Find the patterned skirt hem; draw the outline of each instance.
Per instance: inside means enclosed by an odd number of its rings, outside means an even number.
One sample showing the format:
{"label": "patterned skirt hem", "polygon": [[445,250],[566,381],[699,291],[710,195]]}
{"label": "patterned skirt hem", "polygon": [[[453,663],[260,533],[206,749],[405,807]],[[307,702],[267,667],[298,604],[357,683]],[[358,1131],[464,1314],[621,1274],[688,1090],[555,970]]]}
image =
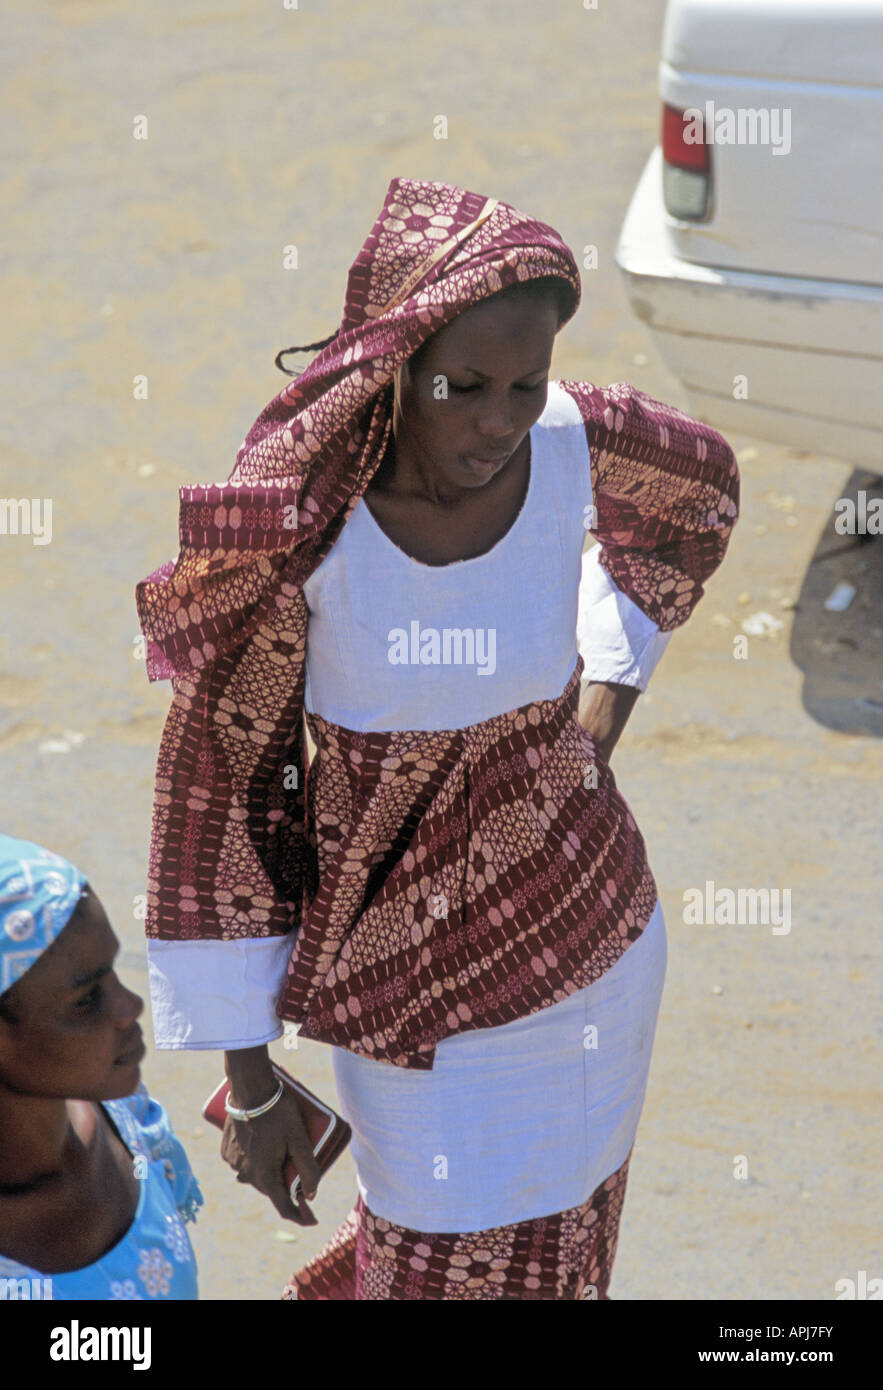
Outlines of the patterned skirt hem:
{"label": "patterned skirt hem", "polygon": [[371,1213],[360,1194],[352,1210],[321,1252],[290,1278],[282,1294],[282,1300],[348,1301],[375,1300],[607,1300],[630,1162],[631,1153],[622,1165],[599,1185],[585,1204],[543,1217],[481,1231],[465,1233],[426,1233],[404,1228]]}

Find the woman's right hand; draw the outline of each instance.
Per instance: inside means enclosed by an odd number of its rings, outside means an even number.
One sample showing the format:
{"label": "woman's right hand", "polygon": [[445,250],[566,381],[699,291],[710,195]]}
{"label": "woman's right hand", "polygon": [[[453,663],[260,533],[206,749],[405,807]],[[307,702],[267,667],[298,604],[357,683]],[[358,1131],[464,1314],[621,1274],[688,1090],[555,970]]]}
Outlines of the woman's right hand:
{"label": "woman's right hand", "polygon": [[[318,1186],[320,1174],[296,1096],[287,1086],[277,1103],[263,1115],[248,1121],[227,1116],[221,1142],[221,1156],[236,1172],[238,1181],[247,1183],[268,1197],[283,1218],[305,1226],[317,1225],[317,1221],[303,1197],[305,1193],[314,1198]],[[228,1073],[231,1084],[231,1103],[238,1108],[256,1108],[272,1096],[277,1084],[265,1049],[249,1049],[250,1059],[242,1053],[227,1053]],[[301,1192],[296,1206],[291,1200],[283,1169],[290,1158],[301,1180]],[[257,1064],[253,1054],[264,1053]]]}

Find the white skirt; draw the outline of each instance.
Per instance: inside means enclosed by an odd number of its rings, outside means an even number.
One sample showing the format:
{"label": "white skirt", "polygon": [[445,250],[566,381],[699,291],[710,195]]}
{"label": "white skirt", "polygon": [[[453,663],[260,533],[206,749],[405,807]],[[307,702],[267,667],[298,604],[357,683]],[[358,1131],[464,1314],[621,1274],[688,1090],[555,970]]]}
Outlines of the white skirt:
{"label": "white skirt", "polygon": [[420,1232],[470,1232],[525,1221],[580,1205],[626,1160],[634,1142],[645,1093],[667,959],[666,930],[659,901],[643,933],[602,977],[565,1000],[507,1025],[455,1034],[438,1044],[432,1071],[413,1071],[366,1058],[337,1047],[332,1048],[340,1111],[353,1128],[352,1149],[361,1195],[372,1214]]}

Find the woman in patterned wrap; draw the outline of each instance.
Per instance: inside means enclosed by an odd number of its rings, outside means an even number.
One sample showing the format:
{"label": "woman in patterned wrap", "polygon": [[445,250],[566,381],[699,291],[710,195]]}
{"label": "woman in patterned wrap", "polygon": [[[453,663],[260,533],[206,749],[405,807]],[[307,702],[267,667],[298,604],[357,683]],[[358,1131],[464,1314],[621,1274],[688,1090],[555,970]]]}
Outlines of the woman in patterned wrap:
{"label": "woman in patterned wrap", "polygon": [[[235,1106],[263,1111],[255,1119],[226,1121],[223,1158],[291,1221],[316,1224],[305,1202],[292,1206],[281,1173],[290,1156],[311,1198],[319,1178],[296,1101],[287,1093],[266,1110],[275,1088],[266,1046],[288,1022],[331,1046],[340,1109],[351,1124],[359,1192],[352,1212],[319,1256],[290,1278],[284,1297],[298,1299],[606,1299],[630,1159],[647,1080],[666,957],[664,921],[642,838],[608,765],[615,741],[674,629],[686,621],[723,556],[738,513],[739,479],[733,451],[716,431],[630,386],[548,380],[554,337],[579,307],[580,279],[572,253],[553,229],[503,202],[445,184],[397,178],[351,271],[340,329],[262,413],[243,442],[228,482],[181,489],[180,555],[137,586],[149,677],[171,679],[174,695],[159,754],[149,874],[147,927],[155,1033],[159,1047],[223,1048]],[[317,751],[307,767],[304,721]],[[599,543],[584,555],[587,529]]]}

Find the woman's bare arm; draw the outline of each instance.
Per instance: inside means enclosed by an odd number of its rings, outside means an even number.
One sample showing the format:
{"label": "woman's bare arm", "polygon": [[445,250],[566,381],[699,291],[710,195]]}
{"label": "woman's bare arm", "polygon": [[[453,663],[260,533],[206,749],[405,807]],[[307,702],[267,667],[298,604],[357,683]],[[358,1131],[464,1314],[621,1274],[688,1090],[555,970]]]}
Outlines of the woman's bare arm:
{"label": "woman's bare arm", "polygon": [[608,762],[630,716],[640,692],[636,687],[608,682],[588,682],[581,691],[578,713],[579,722],[593,737],[603,757]]}

